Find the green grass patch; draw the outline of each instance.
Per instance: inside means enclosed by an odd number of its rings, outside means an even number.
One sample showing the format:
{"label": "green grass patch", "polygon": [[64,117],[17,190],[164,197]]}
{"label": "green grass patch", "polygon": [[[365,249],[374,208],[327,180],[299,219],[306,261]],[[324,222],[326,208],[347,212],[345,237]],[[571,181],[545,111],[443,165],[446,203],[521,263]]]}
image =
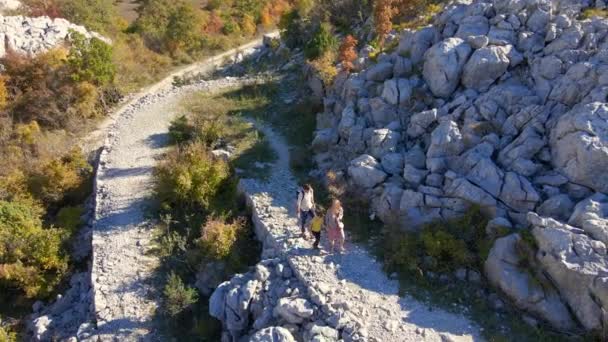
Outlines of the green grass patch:
{"label": "green grass patch", "polygon": [[[507,304],[504,309],[498,310],[494,309],[486,298],[493,290],[483,281],[479,284],[456,281],[452,275],[454,270],[461,267],[482,272],[482,265],[492,244],[484,236],[484,229],[487,221],[478,209],[474,207],[460,219],[433,223],[426,226],[419,232],[406,232],[393,225],[383,225],[379,222],[370,220],[364,204],[357,205],[353,201],[346,199],[345,224],[354,241],[366,244],[375,255],[384,262],[386,273],[396,273],[399,278],[401,295],[409,295],[431,307],[438,307],[447,311],[466,315],[484,329],[482,334],[489,341],[583,341],[583,338],[561,334],[544,325],[534,328],[522,320],[520,311]],[[449,281],[438,279],[441,274],[448,276]],[[342,194],[341,198],[353,197],[346,192]],[[333,195],[338,194],[332,188]]]}
{"label": "green grass patch", "polygon": [[592,8],[586,8],[581,14],[581,19],[591,19],[595,17],[603,18],[607,18],[608,16],[608,10],[604,9]]}

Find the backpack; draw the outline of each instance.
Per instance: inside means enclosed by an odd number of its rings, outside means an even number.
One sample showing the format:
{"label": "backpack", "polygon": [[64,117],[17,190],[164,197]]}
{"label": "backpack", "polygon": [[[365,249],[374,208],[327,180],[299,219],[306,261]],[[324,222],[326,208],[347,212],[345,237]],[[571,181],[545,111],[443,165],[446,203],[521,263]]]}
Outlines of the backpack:
{"label": "backpack", "polygon": [[302,188],[298,188],[298,190],[296,192],[296,200],[298,203],[300,199],[300,195],[303,195],[303,190]]}

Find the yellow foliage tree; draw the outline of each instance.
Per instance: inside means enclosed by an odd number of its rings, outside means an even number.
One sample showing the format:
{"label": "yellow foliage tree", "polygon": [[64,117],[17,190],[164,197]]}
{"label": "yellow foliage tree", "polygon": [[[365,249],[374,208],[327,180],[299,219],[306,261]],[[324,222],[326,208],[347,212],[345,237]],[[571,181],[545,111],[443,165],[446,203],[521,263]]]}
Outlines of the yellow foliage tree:
{"label": "yellow foliage tree", "polygon": [[7,77],[3,75],[0,75],[0,110],[4,110],[6,107],[9,101],[9,95],[8,90],[6,85]]}
{"label": "yellow foliage tree", "polygon": [[241,28],[242,31],[244,35],[249,36],[253,36],[256,32],[257,28],[256,25],[255,20],[252,15],[248,14],[245,14],[242,19]]}

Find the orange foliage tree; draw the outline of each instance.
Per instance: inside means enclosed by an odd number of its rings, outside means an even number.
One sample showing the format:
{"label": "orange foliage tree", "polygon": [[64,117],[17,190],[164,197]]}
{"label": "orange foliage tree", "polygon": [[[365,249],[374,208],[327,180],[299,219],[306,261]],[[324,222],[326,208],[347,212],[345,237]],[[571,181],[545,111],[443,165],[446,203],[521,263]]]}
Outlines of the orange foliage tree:
{"label": "orange foliage tree", "polygon": [[339,54],[338,59],[342,64],[345,70],[349,72],[353,70],[354,66],[353,62],[357,59],[358,55],[357,54],[356,47],[358,43],[357,39],[351,35],[347,35],[343,41],[339,49]]}
{"label": "orange foliage tree", "polygon": [[377,0],[375,3],[374,10],[373,10],[375,30],[381,46],[383,45],[387,35],[392,29],[392,19],[396,12],[394,8],[393,9],[394,0]]}
{"label": "orange foliage tree", "polygon": [[213,11],[208,18],[208,19],[204,26],[204,32],[210,34],[216,34],[220,32],[224,26],[224,23],[222,19],[218,14],[216,11]]}
{"label": "orange foliage tree", "polygon": [[264,28],[269,28],[277,24],[280,19],[285,13],[291,9],[291,6],[289,2],[285,0],[272,0],[266,4],[261,13],[260,18],[260,22]]}

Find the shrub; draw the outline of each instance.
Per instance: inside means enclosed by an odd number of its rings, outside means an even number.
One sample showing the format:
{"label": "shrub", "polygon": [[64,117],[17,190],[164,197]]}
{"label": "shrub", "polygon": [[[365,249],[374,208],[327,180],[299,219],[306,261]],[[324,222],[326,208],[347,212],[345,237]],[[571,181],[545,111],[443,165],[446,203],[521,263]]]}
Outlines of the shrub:
{"label": "shrub", "polygon": [[417,270],[420,262],[418,254],[422,247],[416,234],[404,232],[397,228],[393,227],[389,227],[386,233],[384,250],[386,251],[384,259],[386,267],[391,270],[396,270],[410,272]]}
{"label": "shrub", "polygon": [[6,107],[8,103],[8,95],[9,97],[8,90],[6,85],[6,81],[7,77],[3,75],[0,75],[0,110],[4,110]]}
{"label": "shrub", "polygon": [[218,160],[213,160],[205,146],[197,142],[179,148],[168,155],[167,160],[155,169],[157,195],[163,203],[205,208],[211,199],[219,190],[222,183],[230,177],[229,168],[225,162]]}
{"label": "shrub", "polygon": [[332,50],[327,51],[321,56],[315,60],[311,61],[310,64],[314,69],[326,87],[329,87],[333,82],[335,78],[338,74],[338,71],[335,65],[336,53]]}
{"label": "shrub", "polygon": [[195,127],[191,124],[186,116],[183,115],[173,120],[172,119],[169,129],[169,136],[172,143],[176,144],[180,144],[189,141],[194,138],[195,132]]}
{"label": "shrub", "polygon": [[0,287],[6,286],[19,289],[29,298],[49,295],[67,271],[67,257],[63,255],[61,246],[65,236],[63,232],[54,228],[43,229],[41,219],[42,209],[31,204],[15,202],[0,201]]}
{"label": "shrub", "polygon": [[604,18],[608,17],[608,10],[603,9],[591,8],[586,8],[581,14],[581,18],[584,19],[590,19],[595,17]]}
{"label": "shrub", "polygon": [[181,278],[179,276],[172,272],[169,276],[163,292],[164,296],[164,310],[166,314],[173,317],[185,311],[192,305],[198,301],[198,295],[195,289],[185,285]]}
{"label": "shrub", "polygon": [[323,22],[325,23],[321,23],[313,36],[312,40],[305,46],[304,50],[305,56],[309,59],[313,60],[322,56],[330,50],[335,48],[337,44],[337,41],[332,32],[332,26],[327,22]]}
{"label": "shrub", "polygon": [[70,34],[70,41],[72,45],[68,58],[68,63],[71,68],[71,77],[78,82],[84,81],[93,83],[99,86],[103,86],[113,82],[116,70],[112,58],[112,47],[103,41],[95,37],[88,39],[82,34],[72,31]]}
{"label": "shrub", "polygon": [[100,97],[102,93],[96,87],[110,80],[112,64],[103,66],[110,56],[108,51],[102,52],[103,48],[95,46],[104,42],[91,40],[91,43],[82,41],[82,45],[73,46],[68,60],[68,52],[63,49],[54,49],[31,58],[9,53],[2,61],[6,69],[6,77],[5,85],[10,96],[7,108],[15,123],[27,123],[36,120],[43,128],[65,129],[72,132],[84,126],[84,119],[96,116],[104,109]]}
{"label": "shrub", "polygon": [[203,253],[209,260],[221,260],[227,258],[231,253],[240,235],[244,232],[245,224],[244,220],[238,219],[230,223],[227,222],[223,219],[210,217],[201,230],[201,236],[199,243]]}
{"label": "shrub", "polygon": [[58,227],[62,228],[71,233],[75,233],[82,224],[83,223],[81,218],[85,211],[83,206],[79,205],[80,206],[67,206],[60,209],[56,216],[55,223]]}
{"label": "shrub", "polygon": [[445,221],[439,221],[425,225],[419,233],[404,231],[394,228],[388,230],[384,237],[385,264],[391,269],[410,271],[417,269],[441,272],[450,272],[461,267],[474,268],[481,268],[493,243],[493,239],[485,237],[485,227],[488,221],[481,212],[480,207],[472,206],[461,218]]}
{"label": "shrub", "polygon": [[442,230],[436,230],[426,229],[422,232],[421,237],[422,245],[427,255],[432,257],[436,264],[436,270],[447,271],[453,270],[461,266],[466,266],[471,265],[471,260],[472,258],[465,242]]}
{"label": "shrub", "polygon": [[306,40],[305,28],[300,16],[299,11],[295,10],[291,10],[282,16],[278,25],[281,31],[281,37],[287,46],[293,49],[294,48],[299,47],[305,44]]}
{"label": "shrub", "polygon": [[30,192],[38,199],[51,206],[59,203],[71,197],[79,199],[86,191],[81,191],[82,187],[92,175],[92,168],[86,160],[79,149],[74,150],[60,158],[49,161],[33,172],[28,182]]}
{"label": "shrub", "polygon": [[[17,342],[17,335],[8,328],[7,328],[0,326],[0,342]],[[1,324],[1,319],[0,322]]]}

